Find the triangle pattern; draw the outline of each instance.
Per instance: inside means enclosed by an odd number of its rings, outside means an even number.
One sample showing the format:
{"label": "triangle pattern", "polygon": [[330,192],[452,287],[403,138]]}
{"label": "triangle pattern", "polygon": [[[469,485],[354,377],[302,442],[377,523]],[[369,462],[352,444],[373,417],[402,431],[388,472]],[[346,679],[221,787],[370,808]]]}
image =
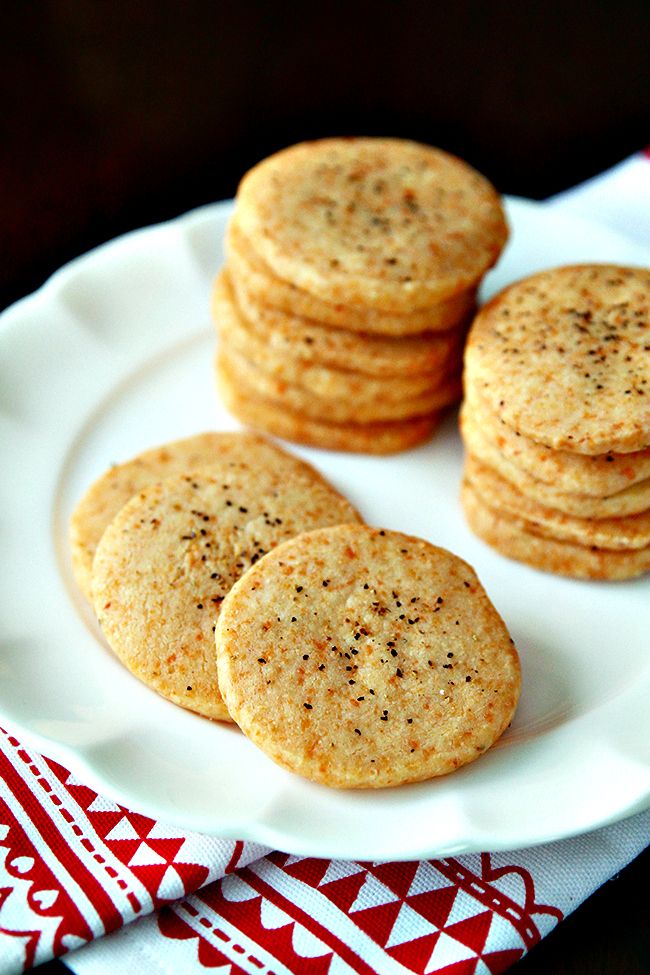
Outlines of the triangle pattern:
{"label": "triangle pattern", "polygon": [[351,905],[356,900],[358,893],[364,882],[367,872],[363,870],[356,874],[343,877],[329,883],[326,888],[322,888],[323,892],[332,903],[342,911],[348,915]]}
{"label": "triangle pattern", "polygon": [[150,842],[153,839],[160,839],[167,840],[171,839],[178,840],[179,838],[182,842],[186,842],[184,838],[179,836],[179,833],[170,826],[164,823],[155,820],[152,827],[148,833],[147,838]]}
{"label": "triangle pattern", "polygon": [[351,919],[377,943],[382,946],[386,944],[402,904],[398,899],[393,902],[356,911]]}
{"label": "triangle pattern", "polygon": [[128,814],[130,821],[140,837],[144,839],[147,837],[155,821],[141,814],[134,812],[130,810]]}
{"label": "triangle pattern", "polygon": [[421,972],[425,970],[425,966],[433,952],[439,936],[439,932],[434,932],[387,949],[389,955],[398,962],[415,972]]}
{"label": "triangle pattern", "polygon": [[417,864],[417,869],[408,892],[409,896],[426,892],[443,887],[449,886],[450,882],[446,877],[442,876],[435,866],[429,861],[422,861]]}
{"label": "triangle pattern", "polygon": [[118,812],[122,813],[123,811],[118,804],[102,796],[97,795],[86,809],[87,813],[96,813]]}
{"label": "triangle pattern", "polygon": [[139,836],[126,816],[123,816],[105,837],[105,841],[124,840],[140,840]]}
{"label": "triangle pattern", "polygon": [[168,866],[158,886],[156,897],[163,900],[177,899],[184,894],[184,885],[177,871],[172,866]]}
{"label": "triangle pattern", "polygon": [[322,887],[332,882],[361,873],[365,873],[365,868],[354,861],[347,861],[333,860],[328,862],[327,869],[318,886]]}
{"label": "triangle pattern", "polygon": [[519,933],[510,921],[505,920],[495,913],[488,933],[487,938],[482,950],[483,955],[486,956],[493,952],[499,953],[503,947],[504,943],[511,945],[514,943],[521,947],[521,951],[525,951],[525,944]]}
{"label": "triangle pattern", "polygon": [[147,845],[166,861],[164,862],[172,863],[184,841],[179,838],[170,838],[152,839],[150,833],[147,839]]}
{"label": "triangle pattern", "polygon": [[450,926],[448,925],[445,930],[446,934],[470,948],[477,954],[481,954],[485,944],[492,921],[492,911],[485,911],[479,914]]}
{"label": "triangle pattern", "polygon": [[402,899],[406,897],[418,868],[418,861],[413,862],[391,862],[379,864],[372,867],[372,874]]}
{"label": "triangle pattern", "polygon": [[525,953],[524,948],[520,949],[514,949],[498,951],[483,955],[483,961],[492,975],[498,975],[503,972],[521,958]]}
{"label": "triangle pattern", "polygon": [[409,895],[407,899],[408,904],[423,917],[438,928],[442,929],[446,926],[451,913],[457,899],[458,887],[450,886],[427,891],[414,895]]}
{"label": "triangle pattern", "polygon": [[124,817],[124,811],[118,808],[114,810],[86,810],[86,815],[90,825],[101,839],[105,841],[107,836]]}
{"label": "triangle pattern", "polygon": [[164,864],[167,862],[158,854],[145,842],[141,842],[128,864],[129,867],[140,867]]}
{"label": "triangle pattern", "polygon": [[447,975],[448,970],[453,972],[453,966],[458,963],[472,961],[472,967],[465,970],[473,973],[476,965],[477,955],[465,945],[448,936],[445,932],[441,932],[424,972],[434,972],[440,969]]}
{"label": "triangle pattern", "polygon": [[421,915],[417,913],[406,903],[402,903],[400,910],[388,940],[385,945],[386,949],[402,944],[413,939],[415,932],[419,937],[432,934],[438,931],[437,927],[424,920]]}
{"label": "triangle pattern", "polygon": [[173,867],[183,881],[184,889],[184,894],[202,887],[209,874],[208,868],[201,865],[193,864],[188,864],[181,862],[176,862]]}
{"label": "triangle pattern", "polygon": [[452,925],[465,920],[476,915],[484,909],[482,904],[471,895],[462,890],[458,890],[458,895],[455,900],[447,920],[447,925]]}
{"label": "triangle pattern", "polygon": [[285,864],[284,871],[289,875],[303,882],[312,887],[317,887],[327,871],[328,860],[312,858],[303,858],[292,863]]}
{"label": "triangle pattern", "polygon": [[366,876],[364,884],[360,889],[354,902],[349,909],[350,913],[371,908],[400,900],[389,888],[379,881],[370,872]]}
{"label": "triangle pattern", "polygon": [[429,973],[434,971],[440,975],[475,975],[480,959],[473,958],[446,965],[442,968],[435,967],[435,969],[427,968],[425,972]]}

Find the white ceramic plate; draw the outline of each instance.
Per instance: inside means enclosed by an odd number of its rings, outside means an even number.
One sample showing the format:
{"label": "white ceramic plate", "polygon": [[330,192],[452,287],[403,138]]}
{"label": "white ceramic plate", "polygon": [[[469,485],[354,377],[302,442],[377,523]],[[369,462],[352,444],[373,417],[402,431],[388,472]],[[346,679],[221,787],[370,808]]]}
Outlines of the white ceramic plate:
{"label": "white ceramic plate", "polygon": [[[453,416],[431,444],[399,456],[376,458],[294,448],[330,477],[372,523],[423,536],[456,552],[473,564],[511,631],[523,660],[523,693],[515,722],[500,743],[479,761],[446,778],[378,792],[339,792],[311,784],[275,766],[234,728],[211,723],[167,703],[131,677],[107,649],[73,581],[66,538],[69,513],[84,490],[108,465],[152,445],[205,430],[237,427],[216,399],[212,374],[214,338],[207,309],[211,280],[222,259],[222,236],[230,204],[208,206],[172,222],[123,237],[65,266],[41,290],[6,311],[0,330],[0,540],[0,714],[5,727],[75,771],[88,784],[131,807],[174,824],[222,836],[251,839],[294,853],[369,859],[405,858],[520,847],[588,830],[648,806],[650,796],[650,578],[616,584],[573,582],[541,573],[502,558],[469,534],[457,501],[462,452]],[[539,268],[582,259],[650,264],[649,253],[605,229],[524,201],[510,200],[512,241],[486,284],[486,293]]]}

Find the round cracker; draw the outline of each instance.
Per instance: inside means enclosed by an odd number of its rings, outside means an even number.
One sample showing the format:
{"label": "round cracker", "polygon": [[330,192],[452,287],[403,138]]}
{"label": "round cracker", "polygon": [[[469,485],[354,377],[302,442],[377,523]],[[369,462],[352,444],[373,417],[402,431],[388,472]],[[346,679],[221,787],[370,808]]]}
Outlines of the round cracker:
{"label": "round cracker", "polygon": [[226,342],[243,351],[254,343],[258,356],[262,347],[273,361],[287,361],[354,371],[370,376],[383,378],[419,376],[423,374],[436,374],[447,365],[451,358],[459,355],[466,331],[465,326],[445,332],[435,333],[430,332],[398,338],[334,329],[316,322],[253,303],[225,269],[216,278],[212,296],[212,311],[215,324]]}
{"label": "round cracker", "polygon": [[240,296],[245,295],[249,303],[328,325],[336,329],[388,337],[405,337],[426,332],[437,332],[453,329],[469,315],[476,303],[476,289],[475,285],[429,307],[399,314],[379,311],[375,309],[340,303],[335,304],[319,298],[274,275],[241,232],[235,213],[228,226],[225,245],[229,268]]}
{"label": "round cracker", "polygon": [[166,699],[210,718],[228,720],[228,713],[219,692],[214,651],[213,632],[223,599],[242,574],[272,547],[298,533],[322,526],[360,520],[360,516],[338,492],[313,471],[298,472],[279,450],[274,466],[225,459],[207,471],[173,476],[143,489],[122,508],[101,537],[93,563],[92,596],[99,623],[112,649],[134,675]]}
{"label": "round cracker", "polygon": [[511,428],[551,448],[590,455],[645,450],[650,444],[650,270],[603,265],[580,265],[547,270],[508,287],[482,309],[475,319],[469,335],[466,350],[466,386],[474,388],[491,410]]}
{"label": "round cracker", "polygon": [[596,498],[607,498],[650,478],[650,447],[644,450],[622,454],[614,452],[592,456],[556,450],[534,441],[508,426],[486,407],[476,389],[471,385],[466,385],[463,414],[472,425],[472,429],[480,432],[483,441],[488,441],[500,451],[504,459],[522,471],[568,494],[590,495]]}
{"label": "round cracker", "polygon": [[421,539],[365,526],[348,525],[304,534],[264,557],[233,589],[225,601],[215,634],[220,685],[231,714],[248,737],[280,765],[318,782],[340,788],[378,788],[423,780],[448,773],[479,757],[498,739],[512,719],[519,693],[520,675],[517,653],[504,625],[470,566],[456,556]]}
{"label": "round cracker", "polygon": [[440,414],[436,412],[409,420],[361,424],[347,423],[338,424],[313,419],[255,395],[237,384],[222,362],[216,361],[216,377],[218,389],[224,404],[241,422],[249,426],[288,440],[324,449],[378,455],[391,454],[409,449],[429,439],[440,423]]}
{"label": "round cracker", "polygon": [[[577,518],[605,519],[636,515],[650,509],[650,478],[632,485],[607,497],[597,497],[592,494],[584,494],[565,492],[519,468],[509,460],[485,434],[485,430],[476,421],[466,400],[460,410],[460,424],[461,432],[467,451],[492,469],[529,499]],[[627,455],[616,455],[621,458]]]}
{"label": "round cracker", "polygon": [[623,580],[636,577],[650,570],[650,548],[621,551],[614,551],[585,546],[549,538],[535,532],[532,526],[525,524],[522,520],[497,512],[486,505],[466,479],[461,487],[461,501],[468,524],[476,535],[504,556],[529,565],[540,570],[573,578],[596,580]]}
{"label": "round cracker", "polygon": [[531,499],[490,467],[469,453],[465,461],[465,476],[486,505],[497,512],[520,519],[541,535],[586,546],[612,550],[644,549],[650,546],[650,510],[628,516],[596,519],[569,515]]}
{"label": "round cracker", "polygon": [[436,386],[422,393],[398,400],[386,399],[364,399],[360,394],[337,398],[320,396],[312,391],[279,379],[250,362],[234,350],[221,345],[217,354],[218,367],[231,377],[231,382],[243,391],[315,420],[336,423],[354,423],[358,424],[405,420],[431,413],[459,400],[462,393],[460,378],[451,376]]}
{"label": "round cracker", "polygon": [[329,302],[365,306],[391,312],[407,312],[433,304],[476,285],[487,270],[495,263],[507,239],[507,227],[498,195],[489,182],[466,163],[438,149],[405,140],[382,138],[331,139],[294,145],[264,160],[245,175],[236,194],[239,227],[275,275]]}
{"label": "round cracker", "polygon": [[236,461],[252,459],[261,465],[272,465],[280,460],[283,465],[297,471],[312,470],[302,461],[284,452],[260,436],[235,432],[208,432],[146,450],[128,461],[114,465],[94,482],[77,504],[70,521],[70,539],[73,571],[78,584],[87,599],[91,602],[91,577],[92,563],[98,542],[110,522],[128,500],[147,485],[171,475],[191,470],[203,470],[228,458]]}

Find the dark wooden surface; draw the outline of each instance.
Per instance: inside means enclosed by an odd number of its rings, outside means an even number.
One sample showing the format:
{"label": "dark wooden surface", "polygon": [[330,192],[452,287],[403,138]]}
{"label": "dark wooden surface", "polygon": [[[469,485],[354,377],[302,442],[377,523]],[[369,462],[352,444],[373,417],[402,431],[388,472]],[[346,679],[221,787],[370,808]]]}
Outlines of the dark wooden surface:
{"label": "dark wooden surface", "polygon": [[[501,191],[542,198],[599,172],[650,141],[650,5],[647,0],[514,2],[467,0],[448,2],[379,0],[321,5],[144,0],[17,2],[4,3],[0,48],[0,201],[5,233],[0,234],[0,307],[37,288],[60,264],[121,232],[173,216],[201,203],[232,196],[243,170],[268,153],[300,139],[332,134],[392,134],[416,138],[454,151],[485,172]],[[520,975],[650,972],[646,881],[649,865],[647,854],[594,896],[514,970]],[[57,963],[41,971],[63,971]]]}

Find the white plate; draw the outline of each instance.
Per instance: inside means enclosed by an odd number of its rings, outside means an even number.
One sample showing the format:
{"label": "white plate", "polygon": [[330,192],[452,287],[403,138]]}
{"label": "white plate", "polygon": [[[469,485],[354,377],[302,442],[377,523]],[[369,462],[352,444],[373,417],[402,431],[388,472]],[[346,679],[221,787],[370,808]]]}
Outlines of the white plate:
{"label": "white plate", "polygon": [[[112,463],[158,443],[209,429],[236,428],[215,397],[212,375],[213,334],[208,313],[209,284],[222,259],[221,241],[230,204],[208,206],[169,223],[123,237],[64,267],[40,291],[6,311],[0,331],[0,441],[3,450],[0,489],[0,709],[3,725],[71,769],[91,786],[131,807],[174,824],[222,836],[252,839],[293,853],[368,859],[405,858],[520,847],[585,831],[644,808],[650,800],[650,579],[614,584],[574,582],[543,574],[502,558],[472,536],[464,524],[457,498],[462,454],[453,416],[430,445],[395,457],[373,458],[294,448],[331,478],[372,523],[423,536],[456,552],[473,564],[516,641],[523,663],[523,693],[515,722],[498,746],[474,764],[441,780],[379,792],[339,792],[311,784],[276,767],[235,729],[208,722],[162,700],[129,675],[105,647],[93,619],[73,583],[66,539],[69,513],[89,483]],[[509,200],[513,239],[486,285],[487,293],[540,267],[583,259],[650,264],[649,253],[605,229],[524,201]]]}

